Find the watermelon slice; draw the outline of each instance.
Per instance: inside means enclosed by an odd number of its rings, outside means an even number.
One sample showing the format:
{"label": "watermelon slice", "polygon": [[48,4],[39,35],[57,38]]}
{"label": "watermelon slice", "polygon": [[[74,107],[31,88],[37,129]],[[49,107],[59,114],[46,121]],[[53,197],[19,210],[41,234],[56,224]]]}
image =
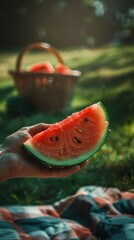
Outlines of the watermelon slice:
{"label": "watermelon slice", "polygon": [[33,64],[28,67],[29,70],[33,72],[38,72],[53,73],[54,72],[54,68],[51,63],[52,62],[46,61],[45,62],[41,62]]}
{"label": "watermelon slice", "polygon": [[24,147],[28,152],[34,156],[39,160],[45,164],[53,166],[61,167],[65,167],[74,165],[79,164],[88,159],[92,156],[101,148],[105,141],[108,133],[108,124],[109,126],[108,117],[106,111],[102,103],[99,102],[88,107],[84,109],[79,112],[74,113],[70,116],[58,123],[52,124],[47,130],[40,132],[42,133],[37,134],[28,140],[24,143]]}
{"label": "watermelon slice", "polygon": [[61,63],[57,63],[59,64],[55,67],[55,71],[56,73],[65,74],[71,74],[72,72],[72,70],[68,67],[65,65]]}

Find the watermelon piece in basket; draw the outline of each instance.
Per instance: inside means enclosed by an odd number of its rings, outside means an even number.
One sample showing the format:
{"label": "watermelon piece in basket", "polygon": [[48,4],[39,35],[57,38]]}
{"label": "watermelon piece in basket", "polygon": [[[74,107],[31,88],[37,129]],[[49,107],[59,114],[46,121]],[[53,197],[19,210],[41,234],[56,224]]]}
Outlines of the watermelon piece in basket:
{"label": "watermelon piece in basket", "polygon": [[52,62],[46,61],[45,62],[41,62],[33,64],[29,67],[29,70],[33,72],[40,72],[49,73],[53,73],[54,72],[54,68],[51,63]]}
{"label": "watermelon piece in basket", "polygon": [[96,153],[103,145],[106,139],[108,133],[109,125],[107,112],[102,103],[99,102],[88,107],[78,112],[73,113],[73,114],[60,122],[52,124],[47,130],[41,132],[41,133],[37,134],[23,144],[26,151],[33,155],[38,160],[45,164],[53,166],[62,167],[72,166],[83,162],[88,159]]}
{"label": "watermelon piece in basket", "polygon": [[65,65],[61,63],[58,63],[55,68],[55,73],[63,74],[67,75],[72,73],[72,70],[68,67]]}

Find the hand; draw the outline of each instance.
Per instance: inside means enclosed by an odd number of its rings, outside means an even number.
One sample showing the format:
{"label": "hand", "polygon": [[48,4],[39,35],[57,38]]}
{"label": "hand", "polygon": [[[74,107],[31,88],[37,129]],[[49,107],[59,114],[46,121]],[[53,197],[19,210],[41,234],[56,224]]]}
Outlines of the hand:
{"label": "hand", "polygon": [[42,131],[47,129],[50,125],[48,124],[43,124],[41,123],[36,125],[22,128],[5,139],[4,143],[0,146],[0,181],[2,181],[13,178],[20,177],[30,177],[49,178],[64,177],[72,174],[78,171],[82,168],[88,165],[88,161],[86,161],[82,164],[66,168],[50,168],[35,160],[30,156],[26,153],[22,147],[22,144],[27,140],[36,134]]}

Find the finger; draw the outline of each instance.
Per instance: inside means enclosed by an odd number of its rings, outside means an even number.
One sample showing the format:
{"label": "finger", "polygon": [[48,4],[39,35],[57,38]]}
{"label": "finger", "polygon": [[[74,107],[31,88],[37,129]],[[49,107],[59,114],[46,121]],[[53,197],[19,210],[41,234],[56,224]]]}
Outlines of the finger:
{"label": "finger", "polygon": [[63,169],[60,173],[62,178],[63,175],[63,177],[66,176],[70,175],[74,173],[75,173],[80,170],[80,166],[78,165],[71,167],[66,169],[65,168],[63,172]]}
{"label": "finger", "polygon": [[89,161],[87,160],[85,161],[84,162],[80,164],[80,168],[86,167],[89,163]]}
{"label": "finger", "polygon": [[26,129],[31,136],[33,136],[37,134],[37,133],[41,133],[39,132],[46,130],[49,126],[50,128],[50,124],[40,123],[32,126],[31,126],[23,128],[24,129]]}
{"label": "finger", "polygon": [[67,168],[63,168],[59,169],[61,168],[54,169],[52,168],[48,170],[48,176],[49,178],[54,177],[65,177],[74,173],[80,170],[80,166],[78,165],[75,166]]}

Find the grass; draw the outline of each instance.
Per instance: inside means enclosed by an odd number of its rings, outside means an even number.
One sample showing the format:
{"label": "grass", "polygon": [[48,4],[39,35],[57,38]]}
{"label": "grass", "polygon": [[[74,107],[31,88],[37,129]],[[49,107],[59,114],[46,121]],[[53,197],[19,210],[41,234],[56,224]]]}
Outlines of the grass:
{"label": "grass", "polygon": [[[47,114],[39,112],[35,112],[27,114],[29,109],[21,107],[22,110],[9,115],[6,102],[10,103],[10,97],[17,94],[13,81],[7,73],[8,69],[14,69],[17,55],[19,51],[11,51],[7,52],[1,51],[0,58],[0,126],[2,130],[0,133],[0,142],[2,143],[7,136],[21,127],[27,125],[31,125],[40,122],[47,122],[52,123],[60,120],[67,116],[71,111],[75,111],[101,100],[106,107],[109,115],[111,131],[106,142],[100,151],[90,159],[90,164],[79,172],[63,179],[13,179],[0,184],[0,205],[11,204],[49,204],[61,198],[74,193],[80,187],[84,185],[96,185],[117,187],[123,190],[133,190],[134,180],[134,92],[134,84],[133,86],[134,70],[133,66],[134,58],[134,46],[129,46],[117,47],[107,46],[105,47],[91,50],[83,47],[75,48],[61,49],[60,52],[66,64],[72,68],[80,70],[82,74],[77,85],[75,93],[71,103],[71,107],[68,111],[57,114]],[[43,59],[52,61],[53,64],[57,64],[55,58],[49,54],[37,52],[27,54],[24,58],[22,64],[22,68],[30,64]]]}

